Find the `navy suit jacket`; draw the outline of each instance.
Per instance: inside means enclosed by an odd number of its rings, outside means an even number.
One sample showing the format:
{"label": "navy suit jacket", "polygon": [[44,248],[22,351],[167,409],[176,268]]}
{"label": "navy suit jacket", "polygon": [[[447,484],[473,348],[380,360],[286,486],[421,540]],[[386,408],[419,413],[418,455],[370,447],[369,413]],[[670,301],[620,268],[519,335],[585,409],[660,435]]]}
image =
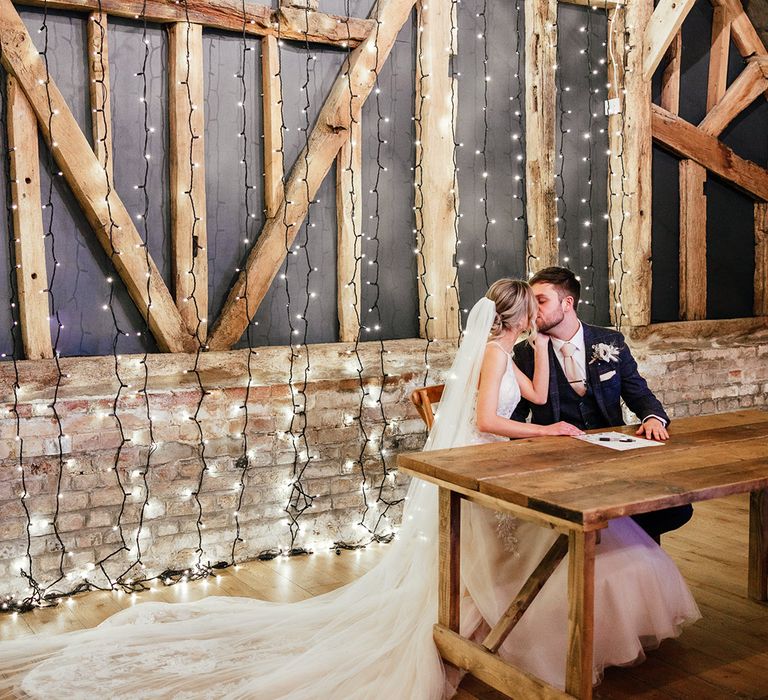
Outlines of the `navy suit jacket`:
{"label": "navy suit jacket", "polygon": [[[651,415],[665,419],[669,424],[669,419],[661,404],[648,387],[645,379],[638,373],[637,364],[625,342],[624,336],[616,330],[583,324],[584,335],[586,367],[589,383],[592,388],[596,402],[607,426],[619,426],[624,424],[621,408],[621,399],[642,420]],[[549,348],[550,373],[549,378],[549,393],[547,403],[542,405],[534,405],[522,399],[511,416],[512,420],[525,421],[532,411],[532,423],[546,425],[560,421],[560,399],[554,364],[558,362],[551,342]],[[527,342],[516,344],[514,351],[515,364],[529,377],[533,377],[534,368],[534,351]],[[600,343],[612,345],[620,350],[618,360],[610,362],[602,360],[592,361],[594,346]]]}

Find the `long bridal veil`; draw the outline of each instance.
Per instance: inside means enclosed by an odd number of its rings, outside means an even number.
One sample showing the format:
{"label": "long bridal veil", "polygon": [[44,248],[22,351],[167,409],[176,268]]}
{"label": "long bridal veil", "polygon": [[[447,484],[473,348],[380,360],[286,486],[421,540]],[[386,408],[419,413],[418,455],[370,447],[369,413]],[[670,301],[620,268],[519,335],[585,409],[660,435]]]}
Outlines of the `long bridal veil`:
{"label": "long bridal veil", "polygon": [[[25,638],[0,644],[0,697],[19,691],[21,697],[199,698],[203,697],[314,700],[333,698],[367,699],[385,697],[439,700],[444,692],[444,669],[431,637],[437,613],[437,488],[415,478],[409,489],[401,530],[378,565],[359,579],[331,593],[297,603],[277,604],[247,598],[209,597],[191,604],[143,603],[112,616],[96,628],[59,635]],[[484,349],[495,315],[495,303],[484,297],[471,309],[463,339],[448,377],[436,420],[424,449],[443,449],[468,443]]]}

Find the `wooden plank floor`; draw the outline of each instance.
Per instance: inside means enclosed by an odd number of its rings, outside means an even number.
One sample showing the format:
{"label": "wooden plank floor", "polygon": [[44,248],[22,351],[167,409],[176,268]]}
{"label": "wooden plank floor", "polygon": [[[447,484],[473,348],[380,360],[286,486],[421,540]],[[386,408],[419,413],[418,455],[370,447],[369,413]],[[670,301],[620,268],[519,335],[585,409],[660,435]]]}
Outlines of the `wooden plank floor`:
{"label": "wooden plank floor", "polygon": [[[627,698],[705,700],[720,698],[768,698],[768,607],[753,603],[746,598],[748,500],[743,495],[696,505],[694,520],[679,531],[664,537],[664,547],[678,563],[700,606],[704,619],[687,629],[679,639],[665,641],[658,650],[649,652],[646,662],[634,668],[609,669],[595,692],[595,698],[617,700]],[[101,592],[88,593],[58,607],[16,616],[0,615],[0,639],[92,627],[114,612],[142,600],[189,601],[209,595],[237,595],[285,602],[301,600],[332,589],[356,578],[376,564],[387,546],[375,545],[365,551],[317,554],[309,557],[249,563],[222,573],[218,580],[182,584],[135,596]],[[459,694],[460,700],[499,700],[502,696],[470,678],[465,680]]]}

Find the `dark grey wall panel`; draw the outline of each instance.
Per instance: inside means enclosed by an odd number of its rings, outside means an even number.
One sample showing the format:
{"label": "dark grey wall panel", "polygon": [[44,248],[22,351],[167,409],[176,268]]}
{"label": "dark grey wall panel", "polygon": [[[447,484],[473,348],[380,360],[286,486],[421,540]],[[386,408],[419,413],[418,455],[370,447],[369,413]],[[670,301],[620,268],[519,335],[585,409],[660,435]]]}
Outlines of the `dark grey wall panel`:
{"label": "dark grey wall panel", "polygon": [[654,185],[652,195],[653,228],[652,243],[652,322],[678,321],[679,295],[679,196],[678,159],[655,145],[653,151],[653,179]]}
{"label": "dark grey wall panel", "polygon": [[680,107],[679,113],[682,118],[697,125],[706,115],[706,95],[713,10],[709,0],[697,0],[687,17],[682,28],[682,45]]}
{"label": "dark grey wall panel", "polygon": [[715,319],[748,317],[753,315],[754,239],[753,210],[753,199],[735,190],[722,180],[710,174],[706,183],[707,201],[707,317]]}
{"label": "dark grey wall panel", "polygon": [[[337,337],[336,302],[336,234],[335,189],[332,169],[319,189],[305,221],[291,246],[291,250],[254,318],[258,325],[253,327],[251,343],[256,344],[285,344],[289,342],[292,327],[300,332],[293,335],[294,342],[303,342],[306,333],[307,342],[333,342]],[[305,46],[298,42],[286,42],[280,52],[283,100],[285,170],[289,173],[304,146],[309,133],[337,75],[345,54],[340,51],[315,45]]]}
{"label": "dark grey wall panel", "polygon": [[607,232],[607,176],[608,122],[604,112],[607,76],[606,63],[606,38],[607,26],[605,13],[592,11],[583,7],[560,4],[558,10],[559,35],[557,81],[558,93],[557,122],[558,174],[559,212],[560,262],[574,271],[580,278],[582,286],[582,301],[579,312],[584,321],[605,325],[609,323],[607,271],[608,267]]}
{"label": "dark grey wall panel", "polygon": [[380,319],[381,332],[363,333],[362,337],[405,338],[418,337],[417,269],[413,233],[414,221],[413,206],[415,146],[414,114],[414,24],[410,21],[404,25],[378,78],[379,94],[373,93],[363,108],[363,251],[367,256],[362,266],[362,316],[364,325],[371,327]]}
{"label": "dark grey wall panel", "polygon": [[524,111],[524,20],[521,3],[476,1],[459,3],[459,54],[455,64],[458,80],[457,157],[460,205],[460,214],[458,258],[464,261],[458,272],[462,307],[467,310],[484,294],[489,284],[500,277],[521,277],[525,274],[524,161],[518,161],[522,146],[521,116]]}
{"label": "dark grey wall panel", "polygon": [[243,38],[233,33],[203,31],[206,147],[206,189],[210,319],[217,318],[228,293],[237,276],[236,269],[240,267],[264,223],[263,170],[263,130],[261,101],[261,41],[252,37]]}

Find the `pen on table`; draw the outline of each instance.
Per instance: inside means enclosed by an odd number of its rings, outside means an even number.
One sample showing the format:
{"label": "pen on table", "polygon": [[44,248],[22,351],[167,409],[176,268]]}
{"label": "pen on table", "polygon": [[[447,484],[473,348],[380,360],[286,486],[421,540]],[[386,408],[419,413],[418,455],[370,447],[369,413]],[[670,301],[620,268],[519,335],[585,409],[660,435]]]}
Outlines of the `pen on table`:
{"label": "pen on table", "polygon": [[623,438],[603,437],[598,437],[599,441],[614,441],[621,442],[630,443],[634,441],[632,438]]}

